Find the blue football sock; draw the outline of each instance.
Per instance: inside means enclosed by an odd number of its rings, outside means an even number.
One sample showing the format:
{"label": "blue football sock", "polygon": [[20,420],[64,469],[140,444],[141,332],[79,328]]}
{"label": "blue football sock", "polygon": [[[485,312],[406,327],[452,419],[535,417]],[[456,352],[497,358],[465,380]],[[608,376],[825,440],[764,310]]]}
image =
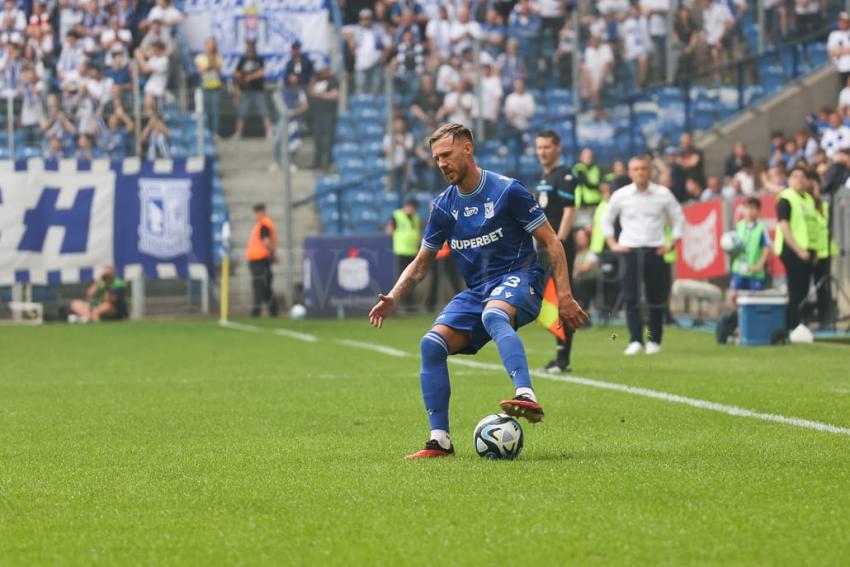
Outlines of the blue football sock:
{"label": "blue football sock", "polygon": [[510,317],[506,311],[497,307],[490,307],[483,311],[482,320],[486,330],[495,343],[504,366],[514,384],[515,388],[531,388],[531,383],[525,351],[522,342],[517,333],[511,326]]}
{"label": "blue football sock", "polygon": [[448,412],[450,395],[451,391],[447,364],[448,348],[444,339],[436,332],[430,331],[421,338],[421,365],[420,380],[423,397],[431,429],[449,431],[449,421]]}

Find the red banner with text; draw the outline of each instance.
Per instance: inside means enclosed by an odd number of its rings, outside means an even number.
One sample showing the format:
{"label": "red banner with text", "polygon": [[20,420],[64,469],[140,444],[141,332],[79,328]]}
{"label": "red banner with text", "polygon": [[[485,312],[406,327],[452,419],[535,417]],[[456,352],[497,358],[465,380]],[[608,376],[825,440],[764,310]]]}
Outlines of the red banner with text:
{"label": "red banner with text", "polygon": [[720,248],[719,242],[724,230],[724,201],[718,200],[701,203],[691,204],[683,207],[685,222],[682,238],[679,243],[675,277],[685,279],[706,279],[725,276],[728,272],[726,256]]}

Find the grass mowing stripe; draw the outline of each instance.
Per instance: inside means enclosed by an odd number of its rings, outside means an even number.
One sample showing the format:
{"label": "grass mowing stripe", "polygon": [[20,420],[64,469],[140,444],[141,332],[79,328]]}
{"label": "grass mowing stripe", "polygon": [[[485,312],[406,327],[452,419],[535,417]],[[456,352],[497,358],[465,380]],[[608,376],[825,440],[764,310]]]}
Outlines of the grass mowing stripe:
{"label": "grass mowing stripe", "polygon": [[[758,412],[744,408],[717,403],[644,388],[603,381],[576,376],[557,376],[537,371],[529,370],[532,376],[543,379],[616,391],[717,412],[735,416],[756,419],[836,434],[850,436],[850,428],[794,417]],[[396,349],[366,342],[338,339],[335,341],[349,346],[371,350],[400,357],[413,355]],[[503,366],[456,358],[449,358],[453,364],[493,371],[504,371]]]}
{"label": "grass mowing stripe", "polygon": [[318,341],[318,339],[316,336],[308,334],[281,328],[276,328],[273,332],[277,335],[295,339],[301,341],[314,343]]}

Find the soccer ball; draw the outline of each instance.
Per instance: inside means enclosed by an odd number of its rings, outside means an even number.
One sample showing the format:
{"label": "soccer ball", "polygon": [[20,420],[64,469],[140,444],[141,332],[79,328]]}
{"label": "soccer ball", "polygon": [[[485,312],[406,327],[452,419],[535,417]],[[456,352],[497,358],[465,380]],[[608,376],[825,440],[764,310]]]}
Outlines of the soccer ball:
{"label": "soccer ball", "polygon": [[296,304],[291,307],[290,312],[290,318],[294,320],[302,320],[306,317],[307,313],[306,308],[300,304]]}
{"label": "soccer ball", "polygon": [[474,443],[476,451],[482,458],[491,459],[515,459],[521,452],[524,438],[522,429],[516,420],[505,414],[493,414],[482,419],[477,425],[474,432]]}
{"label": "soccer ball", "polygon": [[743,247],[743,243],[741,239],[735,231],[728,231],[721,236],[720,242],[720,246],[726,253],[733,254],[739,252]]}

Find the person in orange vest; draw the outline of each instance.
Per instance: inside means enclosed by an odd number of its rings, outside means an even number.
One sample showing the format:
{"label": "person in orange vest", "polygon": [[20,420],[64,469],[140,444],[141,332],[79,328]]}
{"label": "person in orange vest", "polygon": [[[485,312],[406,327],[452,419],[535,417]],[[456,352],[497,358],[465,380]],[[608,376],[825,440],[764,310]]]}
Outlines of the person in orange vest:
{"label": "person in orange vest", "polygon": [[251,233],[246,250],[245,256],[248,261],[252,277],[253,296],[254,300],[251,317],[260,317],[262,305],[267,303],[269,315],[276,318],[278,311],[278,307],[272,288],[272,264],[276,262],[277,235],[274,225],[266,213],[266,206],[260,202],[253,207],[256,219],[256,223]]}

